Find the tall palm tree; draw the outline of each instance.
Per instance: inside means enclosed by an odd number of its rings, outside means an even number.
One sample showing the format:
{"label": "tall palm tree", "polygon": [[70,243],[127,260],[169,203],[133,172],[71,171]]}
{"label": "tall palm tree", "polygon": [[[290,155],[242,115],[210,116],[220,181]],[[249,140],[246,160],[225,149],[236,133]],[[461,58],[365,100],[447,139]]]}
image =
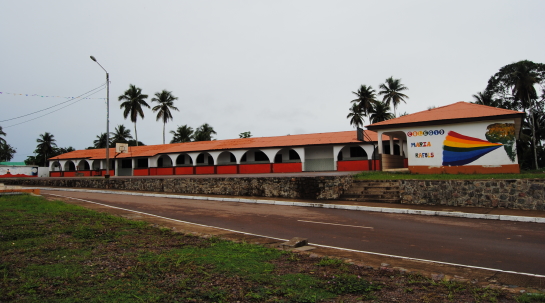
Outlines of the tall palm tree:
{"label": "tall palm tree", "polygon": [[194,137],[194,141],[211,141],[212,139],[212,134],[217,134],[213,128],[213,127],[208,124],[209,123],[205,123],[199,127],[195,130]]}
{"label": "tall palm tree", "polygon": [[120,108],[124,109],[123,113],[125,120],[130,114],[130,120],[134,123],[135,137],[137,146],[138,146],[138,142],[136,124],[139,115],[143,120],[144,116],[142,107],[144,106],[150,108],[150,106],[146,103],[145,99],[147,99],[149,95],[142,94],[142,90],[131,83],[129,89],[124,92],[124,94],[118,97],[118,100],[123,102],[120,106]]}
{"label": "tall palm tree", "polygon": [[350,102],[355,103],[359,107],[362,117],[366,117],[369,114],[373,107],[377,102],[375,93],[374,89],[370,86],[365,85],[361,85],[357,92],[351,92],[358,97]]}
{"label": "tall palm tree", "polygon": [[39,143],[37,146],[37,149],[40,153],[44,155],[44,165],[47,166],[47,161],[48,155],[52,154],[57,146],[56,141],[56,139],[54,139],[54,135],[47,132],[43,133],[45,134],[40,134],[38,139],[35,141]]}
{"label": "tall palm tree", "polygon": [[[97,139],[93,141],[94,147],[95,148],[106,148],[106,143],[108,139],[106,133],[101,133],[101,134],[96,136]],[[108,146],[110,146],[109,144]]]}
{"label": "tall palm tree", "polygon": [[498,107],[499,103],[498,101],[493,98],[494,97],[494,93],[490,91],[486,90],[482,91],[484,92],[477,92],[479,93],[473,95],[473,97],[475,101],[473,103],[481,105],[491,106],[494,107]]}
{"label": "tall palm tree", "polygon": [[125,126],[121,124],[116,127],[115,130],[112,134],[112,139],[111,137],[112,145],[116,143],[128,143],[129,139],[133,139],[132,135],[130,134],[130,130],[125,127]]}
{"label": "tall palm tree", "polygon": [[6,140],[3,138],[1,136],[5,136],[7,135],[3,130],[1,126],[0,125],[0,144],[6,144]]}
{"label": "tall palm tree", "polygon": [[387,102],[377,102],[371,112],[370,119],[370,123],[375,123],[395,118],[395,117],[390,111],[389,113],[390,107]]}
{"label": "tall palm tree", "polygon": [[401,92],[409,89],[401,83],[401,79],[395,79],[391,76],[385,80],[385,83],[379,85],[379,89],[381,89],[378,94],[384,96],[382,101],[387,103],[388,105],[392,104],[394,111],[394,117],[396,114],[396,109],[399,103],[403,102],[406,103],[405,98],[410,98]]}
{"label": "tall palm tree", "polygon": [[347,114],[347,119],[350,118],[350,124],[355,128],[361,127],[363,124],[363,114],[361,110],[358,105],[359,104],[353,103],[348,115]]}
{"label": "tall palm tree", "polygon": [[155,93],[155,97],[150,100],[153,102],[158,102],[159,104],[152,108],[152,112],[157,112],[157,116],[156,120],[158,121],[162,119],[164,124],[163,129],[163,144],[165,144],[165,128],[167,121],[173,119],[171,112],[171,108],[173,110],[179,111],[179,109],[173,105],[174,101],[178,99],[178,98],[172,95],[172,92],[166,90],[160,91],[162,92]]}
{"label": "tall palm tree", "polygon": [[515,102],[520,102],[525,112],[530,107],[530,117],[532,129],[532,143],[534,152],[535,168],[538,169],[537,153],[535,129],[535,117],[532,109],[536,99],[537,99],[537,92],[534,86],[535,84],[539,83],[539,76],[523,61],[515,65],[513,70],[510,75],[512,88],[512,93],[515,99]]}
{"label": "tall palm tree", "polygon": [[194,132],[192,128],[186,125],[182,125],[184,126],[178,126],[178,127],[175,132],[174,130],[169,132],[173,135],[173,139],[169,142],[172,143],[181,143],[190,142],[192,141],[194,136],[193,135]]}

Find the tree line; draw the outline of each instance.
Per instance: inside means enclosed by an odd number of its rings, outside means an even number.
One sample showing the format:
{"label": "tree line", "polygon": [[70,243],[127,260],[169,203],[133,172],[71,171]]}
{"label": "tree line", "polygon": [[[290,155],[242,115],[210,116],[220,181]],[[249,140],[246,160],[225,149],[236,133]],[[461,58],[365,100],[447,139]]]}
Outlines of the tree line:
{"label": "tree line", "polygon": [[[129,116],[134,125],[134,139],[130,131],[123,125],[118,125],[114,132],[110,133],[109,147],[119,143],[126,143],[130,146],[141,146],[146,144],[138,140],[136,123],[137,124],[138,117],[145,118],[144,108],[150,108],[156,114],[156,121],[162,120],[163,124],[163,145],[166,141],[165,136],[166,123],[173,119],[172,111],[180,111],[174,104],[174,101],[179,100],[171,92],[165,89],[160,92],[155,93],[151,101],[158,104],[152,108],[146,101],[148,95],[142,93],[142,89],[131,84],[124,94],[118,97],[118,101],[122,102],[119,107],[123,110],[123,115],[126,120]],[[178,127],[176,131],[169,131],[174,136],[170,143],[177,143],[195,141],[207,141],[212,140],[212,135],[218,133],[207,123],[205,123],[194,130],[186,125]],[[101,133],[89,148],[105,148],[107,140],[106,133]]]}

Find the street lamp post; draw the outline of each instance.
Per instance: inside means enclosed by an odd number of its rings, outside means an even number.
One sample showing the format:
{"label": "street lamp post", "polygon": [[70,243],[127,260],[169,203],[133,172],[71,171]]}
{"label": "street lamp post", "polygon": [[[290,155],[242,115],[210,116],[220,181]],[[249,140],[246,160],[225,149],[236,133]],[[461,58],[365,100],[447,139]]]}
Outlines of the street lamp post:
{"label": "street lamp post", "polygon": [[90,58],[98,64],[106,73],[106,77],[107,83],[106,81],[107,87],[107,112],[106,131],[106,173],[105,178],[109,178],[110,176],[110,171],[109,150],[109,74],[92,55]]}

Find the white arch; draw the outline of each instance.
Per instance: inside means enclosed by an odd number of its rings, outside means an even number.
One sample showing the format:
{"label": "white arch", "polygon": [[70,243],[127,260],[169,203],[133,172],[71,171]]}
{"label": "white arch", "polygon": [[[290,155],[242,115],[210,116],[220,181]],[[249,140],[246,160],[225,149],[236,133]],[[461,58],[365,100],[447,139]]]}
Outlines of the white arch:
{"label": "white arch", "polygon": [[70,163],[72,163],[72,165],[73,163],[75,170],[77,166],[75,164],[72,160],[67,160],[64,164],[64,169],[62,170],[67,171],[72,171],[68,168],[70,168]]}

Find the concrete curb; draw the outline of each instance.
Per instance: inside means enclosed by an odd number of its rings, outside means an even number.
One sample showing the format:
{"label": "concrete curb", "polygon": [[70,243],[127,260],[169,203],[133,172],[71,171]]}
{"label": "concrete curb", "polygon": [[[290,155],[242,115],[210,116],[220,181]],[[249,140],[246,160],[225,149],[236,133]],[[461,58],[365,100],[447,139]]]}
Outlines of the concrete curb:
{"label": "concrete curb", "polygon": [[479,219],[496,220],[518,222],[545,223],[545,218],[536,217],[501,215],[468,213],[460,212],[435,211],[394,208],[361,206],[353,205],[345,205],[286,201],[265,200],[261,200],[241,198],[229,198],[202,196],[192,196],[168,194],[156,194],[135,192],[119,191],[95,190],[64,188],[32,187],[24,187],[28,189],[53,190],[60,191],[99,193],[110,194],[129,195],[178,199],[208,200],[213,201],[235,202],[244,203],[268,204],[272,205],[293,206],[323,208],[376,212],[399,214],[454,217],[460,218]]}

